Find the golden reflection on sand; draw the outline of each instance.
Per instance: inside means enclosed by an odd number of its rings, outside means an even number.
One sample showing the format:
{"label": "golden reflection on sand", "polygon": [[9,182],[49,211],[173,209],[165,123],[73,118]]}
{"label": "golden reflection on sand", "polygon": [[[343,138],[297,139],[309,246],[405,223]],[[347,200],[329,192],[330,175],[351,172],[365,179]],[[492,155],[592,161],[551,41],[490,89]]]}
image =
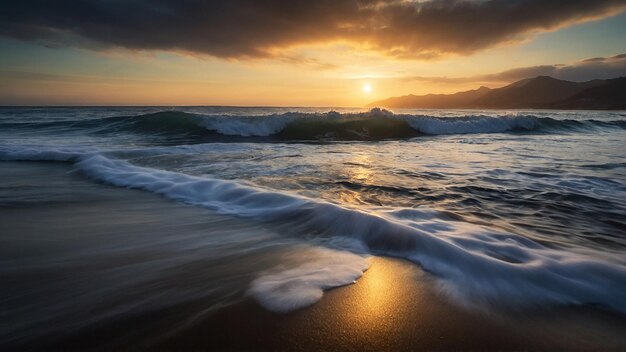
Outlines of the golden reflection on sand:
{"label": "golden reflection on sand", "polygon": [[[416,308],[420,305],[412,305],[417,301],[423,301],[424,291],[414,289],[417,278],[418,271],[402,262],[390,261],[372,256],[370,267],[351,289],[352,295],[348,303],[336,306],[343,311],[336,313],[337,324],[358,334],[368,334],[372,336],[383,336],[390,333],[399,326],[397,319],[405,314],[407,307],[412,306]],[[407,281],[412,284],[407,285]]]}

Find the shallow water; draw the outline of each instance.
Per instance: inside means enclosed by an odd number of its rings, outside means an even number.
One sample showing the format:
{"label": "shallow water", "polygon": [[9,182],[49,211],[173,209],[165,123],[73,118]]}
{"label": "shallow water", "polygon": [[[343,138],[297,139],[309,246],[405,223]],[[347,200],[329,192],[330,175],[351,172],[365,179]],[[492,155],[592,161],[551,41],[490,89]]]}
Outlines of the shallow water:
{"label": "shallow water", "polygon": [[[405,258],[430,273],[436,290],[453,302],[483,310],[592,304],[619,314],[626,313],[626,121],[625,112],[509,111],[360,111],[355,109],[237,108],[214,107],[174,108],[0,108],[0,159],[5,160],[0,197],[4,220],[2,230],[2,276],[14,283],[3,293],[3,320],[22,320],[1,330],[5,339],[26,338],[72,316],[90,315],[90,320],[78,319],[65,328],[76,329],[121,314],[129,314],[206,297],[205,310],[224,305],[247,292],[272,311],[285,312],[315,303],[324,289],[350,283],[366,269],[368,254]],[[173,211],[141,197],[151,193],[194,206],[198,211]],[[81,219],[105,217],[112,211],[111,220],[84,224]],[[102,204],[87,217],[80,204]],[[39,216],[46,221],[29,224],[19,215]],[[163,228],[164,219],[174,223],[172,233]],[[74,314],[63,302],[72,297]],[[49,161],[63,162],[61,171]],[[22,170],[16,161],[30,161]],[[98,184],[106,184],[111,191],[103,192]],[[107,296],[102,306],[92,302]],[[51,294],[41,296],[41,290],[50,288]],[[63,269],[73,273],[64,278]]]}

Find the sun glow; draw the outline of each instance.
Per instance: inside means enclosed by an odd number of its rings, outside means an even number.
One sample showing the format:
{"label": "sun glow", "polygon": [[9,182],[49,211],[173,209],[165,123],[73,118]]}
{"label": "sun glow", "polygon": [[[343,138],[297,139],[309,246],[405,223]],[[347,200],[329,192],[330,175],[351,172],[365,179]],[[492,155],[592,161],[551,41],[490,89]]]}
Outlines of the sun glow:
{"label": "sun glow", "polygon": [[367,84],[365,84],[366,85],[363,85],[362,89],[365,93],[369,93],[373,90],[372,89],[371,85]]}

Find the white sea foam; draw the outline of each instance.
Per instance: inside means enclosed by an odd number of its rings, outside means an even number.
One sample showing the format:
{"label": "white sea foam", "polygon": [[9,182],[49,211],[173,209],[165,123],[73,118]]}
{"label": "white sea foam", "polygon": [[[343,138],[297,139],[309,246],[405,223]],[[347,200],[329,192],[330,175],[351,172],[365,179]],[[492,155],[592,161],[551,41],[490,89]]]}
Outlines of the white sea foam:
{"label": "white sea foam", "polygon": [[[279,133],[289,125],[300,121],[339,122],[354,119],[391,119],[404,120],[414,129],[422,133],[434,135],[445,134],[498,133],[519,130],[535,130],[541,126],[540,119],[532,115],[505,115],[499,116],[471,115],[448,117],[443,117],[423,115],[395,114],[387,110],[375,108],[367,112],[342,114],[331,112],[321,114],[299,113],[290,113],[262,116],[205,116],[201,124],[208,129],[216,131],[224,135],[237,136],[269,136]],[[559,123],[569,124],[569,121],[563,121]]]}
{"label": "white sea foam", "polygon": [[406,115],[404,117],[411,127],[425,134],[437,135],[444,134],[459,134],[482,133],[497,133],[518,130],[534,130],[538,125],[538,118],[533,116],[500,116],[496,117],[486,116],[469,116],[457,118],[441,118],[426,116],[416,116]]}
{"label": "white sea foam", "polygon": [[307,253],[307,262],[296,267],[290,268],[278,267],[264,273],[252,282],[249,293],[253,295],[262,306],[271,311],[282,313],[305,307],[313,304],[322,298],[324,290],[353,283],[358,279],[369,266],[367,260],[360,256],[349,252],[320,248],[316,248]]}
{"label": "white sea foam", "polygon": [[[19,128],[29,130],[73,131],[81,130],[87,133],[96,133],[101,134],[127,132],[143,134],[174,135],[181,134],[205,139],[212,135],[205,130],[213,131],[225,136],[262,137],[277,135],[289,128],[294,128],[282,138],[305,139],[315,139],[326,135],[330,138],[345,138],[345,132],[352,139],[362,134],[362,138],[371,138],[370,133],[388,138],[405,138],[418,133],[433,135],[449,134],[502,133],[520,131],[540,131],[548,133],[562,130],[583,132],[601,129],[622,129],[626,127],[626,122],[622,118],[595,120],[594,115],[587,112],[583,115],[570,112],[555,119],[556,113],[547,114],[540,112],[512,113],[500,110],[497,114],[487,111],[474,111],[469,114],[465,111],[448,112],[444,111],[423,111],[419,114],[395,113],[384,109],[374,108],[369,111],[359,112],[311,112],[293,111],[261,115],[253,113],[249,115],[187,113],[182,111],[163,111],[131,116],[119,116],[71,121],[20,123]],[[406,122],[406,127],[396,123],[381,123],[381,120],[398,120]],[[10,128],[18,128],[15,124],[10,124]]]}
{"label": "white sea foam", "polygon": [[[286,224],[286,232],[293,234],[318,235],[325,238],[346,237],[361,242],[364,246],[357,246],[372,253],[407,258],[438,277],[442,291],[469,304],[537,305],[546,303],[579,304],[589,303],[600,304],[626,313],[626,264],[623,257],[610,253],[578,248],[563,249],[548,247],[522,236],[450,219],[435,211],[426,209],[390,208],[370,208],[350,209],[334,204],[286,193],[259,188],[238,182],[206,178],[133,165],[126,161],[113,159],[100,154],[77,154],[56,152],[48,154],[54,160],[77,160],[76,167],[94,179],[114,185],[146,190],[189,203],[210,208],[223,213]],[[289,271],[274,277],[277,287],[266,283],[269,300],[280,306],[298,306],[302,302],[309,302],[320,294],[315,288],[289,291],[302,296],[287,299],[275,292],[280,290],[280,282],[299,282],[288,279],[297,273],[304,274],[315,270],[306,267],[295,271]],[[0,159],[43,159],[43,152],[35,149],[7,152],[0,149]],[[321,277],[313,287],[322,289],[335,283],[335,277]]]}
{"label": "white sea foam", "polygon": [[49,147],[37,145],[25,145],[21,146],[7,145],[0,145],[0,160],[11,161],[11,160],[34,161],[71,161],[75,160],[81,156],[86,154],[98,152],[98,149],[91,147],[78,147],[70,146],[66,147],[52,146]]}

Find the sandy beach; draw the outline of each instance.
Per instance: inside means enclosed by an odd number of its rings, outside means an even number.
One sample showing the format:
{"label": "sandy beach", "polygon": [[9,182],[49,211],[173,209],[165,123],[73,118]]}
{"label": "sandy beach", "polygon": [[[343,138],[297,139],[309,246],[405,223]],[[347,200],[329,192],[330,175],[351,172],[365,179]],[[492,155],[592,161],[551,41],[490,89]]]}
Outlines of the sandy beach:
{"label": "sandy beach", "polygon": [[[432,283],[428,275],[410,263],[396,259],[373,257],[371,267],[357,283],[328,291],[320,302],[310,307],[286,314],[275,314],[263,309],[254,300],[247,298],[209,314],[185,329],[161,336],[140,348],[150,351],[266,350],[291,351],[329,351],[333,350],[352,351],[430,351],[434,350],[455,351],[513,350],[518,351],[549,351],[560,350],[583,351],[620,351],[626,349],[626,338],[622,333],[626,327],[626,320],[621,317],[586,308],[566,308],[547,311],[519,312],[514,316],[462,309],[443,300],[428,288]],[[111,341],[124,335],[132,337],[132,327],[173,312],[163,311],[90,331],[61,342],[56,346],[60,350],[98,349],[92,341]],[[125,347],[123,343],[114,345],[116,349]]]}
{"label": "sandy beach", "polygon": [[[405,260],[373,256],[369,258],[371,266],[356,283],[330,290],[315,305],[284,314],[276,314],[264,309],[248,293],[249,283],[261,272],[309,250],[298,245],[265,249],[261,252],[234,258],[192,260],[168,269],[153,281],[135,283],[126,275],[107,277],[111,271],[149,277],[169,254],[156,244],[166,238],[169,247],[190,237],[195,240],[245,232],[249,236],[265,236],[272,231],[260,224],[246,224],[237,219],[140,191],[113,187],[93,182],[66,163],[2,163],[2,183],[11,187],[3,189],[4,209],[0,215],[3,233],[10,233],[20,242],[4,237],[3,258],[32,258],[29,265],[42,266],[37,271],[27,270],[3,274],[3,280],[11,283],[8,293],[29,293],[22,301],[13,296],[13,307],[25,304],[25,311],[32,312],[34,299],[42,298],[42,310],[63,301],[69,312],[54,312],[53,320],[32,326],[42,330],[42,335],[25,335],[6,346],[11,349],[74,351],[93,350],[149,350],[153,351],[208,350],[279,350],[283,351],[358,350],[542,350],[617,351],[626,349],[626,318],[591,307],[562,307],[502,311],[461,307],[437,291],[435,278],[416,265]],[[90,321],[115,303],[121,305],[127,298],[136,304],[145,304],[144,308]],[[67,256],[78,247],[94,256],[80,267],[69,266]],[[144,297],[164,295],[164,288],[172,289],[180,300],[162,301],[151,306]],[[99,250],[115,243],[130,240],[133,246],[110,255]],[[101,286],[116,285],[116,279],[130,284],[106,293]],[[205,294],[185,295],[190,286]],[[6,201],[15,197],[18,191],[20,204]],[[213,294],[217,287],[226,289],[222,295]],[[135,264],[146,266],[140,271],[136,271]],[[46,261],[36,263],[42,253]],[[56,324],[66,329],[53,330]],[[44,193],[48,202],[40,201]],[[290,243],[288,238],[279,243]]]}

